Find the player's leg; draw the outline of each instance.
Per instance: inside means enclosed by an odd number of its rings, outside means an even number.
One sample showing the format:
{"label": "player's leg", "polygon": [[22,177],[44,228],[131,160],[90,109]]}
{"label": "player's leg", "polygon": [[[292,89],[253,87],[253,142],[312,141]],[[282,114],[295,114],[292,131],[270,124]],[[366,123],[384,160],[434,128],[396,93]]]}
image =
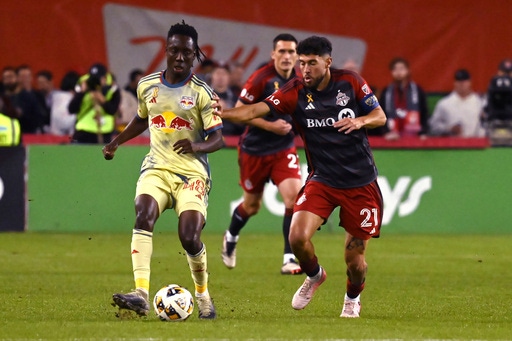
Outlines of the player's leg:
{"label": "player's leg", "polygon": [[135,311],[138,315],[147,315],[149,308],[150,266],[153,246],[153,231],[155,222],[163,211],[173,204],[169,194],[170,190],[165,172],[154,170],[148,170],[141,174],[137,183],[135,201],[135,205],[136,217],[134,227],[132,231],[131,252],[132,263],[135,285],[136,290],[127,294],[118,293],[113,295],[114,304],[121,308]]}
{"label": "player's leg", "polygon": [[326,271],[319,265],[313,244],[311,240],[314,234],[323,223],[324,219],[313,213],[306,211],[296,211],[292,218],[289,239],[294,253],[298,260],[302,270],[307,276],[303,283],[295,293],[292,300],[292,307],[295,309],[303,309],[309,304],[316,290],[326,279]]}
{"label": "player's leg", "polygon": [[230,225],[228,229],[225,233],[223,239],[222,253],[221,254],[223,262],[230,270],[236,266],[236,247],[241,229],[245,226],[250,217],[256,214],[260,210],[263,193],[251,193],[244,191],[243,196],[243,200],[235,209],[232,215]]}
{"label": "player's leg", "polygon": [[150,265],[152,253],[153,245],[152,241],[154,225],[159,215],[159,210],[157,201],[151,196],[147,194],[142,194],[137,196],[135,201],[136,219],[134,228],[132,232],[131,251],[132,263],[135,285],[135,291],[125,294],[121,293],[117,293],[113,295],[114,304],[120,308],[135,311],[138,315],[145,316],[149,310]]}
{"label": "player's leg", "polygon": [[178,232],[181,243],[187,254],[187,259],[191,273],[192,278],[194,282],[195,290],[196,302],[198,306],[199,316],[201,318],[211,319],[216,317],[216,312],[209,294],[208,287],[207,256],[206,247],[200,239],[201,232],[205,223],[205,219],[201,212],[193,210],[182,211],[179,217],[179,223]]}
{"label": "player's leg", "polygon": [[216,311],[209,293],[208,285],[207,253],[205,244],[201,240],[201,234],[206,222],[209,188],[204,179],[198,178],[189,178],[186,182],[182,182],[172,194],[176,199],[175,210],[179,217],[178,228],[178,233],[180,241],[187,255],[187,260],[192,278],[194,283],[196,302],[199,313],[199,318],[204,319],[212,319],[216,317]]}
{"label": "player's leg", "polygon": [[295,202],[297,194],[302,186],[301,180],[297,178],[287,178],[279,183],[278,188],[285,206],[285,210],[283,219],[282,230],[284,243],[283,258],[283,264],[281,270],[281,274],[301,274],[302,270],[295,260],[295,256],[293,253],[289,240],[290,228],[293,212],[293,206]]}
{"label": "player's leg", "polygon": [[268,179],[270,168],[264,157],[250,155],[240,151],[239,155],[240,177],[240,184],[244,191],[242,201],[235,209],[232,214],[229,228],[224,235],[221,255],[224,264],[231,269],[236,266],[236,245],[238,241],[240,232],[251,216],[257,214],[261,206],[264,186]]}
{"label": "player's leg", "polygon": [[340,226],[344,227],[346,231],[345,250],[344,254],[347,268],[347,284],[343,310],[340,316],[342,317],[355,318],[359,317],[361,308],[360,295],[364,288],[366,279],[367,267],[365,256],[369,239],[380,235],[380,228],[382,219],[383,201],[380,190],[376,181],[362,187],[342,190],[340,198]]}
{"label": "player's leg", "polygon": [[344,306],[341,317],[355,318],[359,316],[361,308],[360,295],[364,288],[367,269],[367,264],[365,258],[365,253],[369,239],[364,240],[356,237],[347,232],[345,242],[345,250],[344,254],[347,267],[347,288],[344,300]]}
{"label": "player's leg", "polygon": [[290,245],[289,238],[290,226],[293,212],[293,208],[298,193],[302,186],[302,180],[299,159],[295,146],[282,151],[278,152],[272,160],[272,165],[270,178],[277,187],[285,206],[285,210],[283,219],[282,230],[284,242],[283,259],[283,263],[281,270],[281,274],[301,274],[302,270],[296,262]]}
{"label": "player's leg", "polygon": [[336,190],[321,183],[314,181],[309,181],[298,193],[291,225],[289,239],[294,253],[298,260],[303,272],[307,274],[307,277],[302,285],[297,291],[292,300],[292,307],[295,309],[303,309],[310,301],[315,291],[326,279],[326,272],[319,264],[315,251],[314,246],[311,240],[314,234],[317,230],[327,219],[335,208],[336,204],[330,201],[331,193]]}

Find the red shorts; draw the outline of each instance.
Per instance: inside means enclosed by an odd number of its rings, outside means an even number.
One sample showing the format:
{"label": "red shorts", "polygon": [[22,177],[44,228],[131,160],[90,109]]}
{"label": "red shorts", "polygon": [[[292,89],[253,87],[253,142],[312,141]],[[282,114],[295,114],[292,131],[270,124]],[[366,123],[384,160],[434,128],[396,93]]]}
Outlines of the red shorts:
{"label": "red shorts", "polygon": [[295,147],[293,147],[273,154],[262,156],[256,156],[245,153],[240,150],[238,159],[240,171],[240,184],[244,190],[249,193],[263,193],[265,183],[271,180],[276,186],[284,180],[290,178],[301,179],[301,174],[298,154]]}
{"label": "red shorts", "polygon": [[379,237],[383,211],[383,201],[381,191],[376,181],[362,187],[343,189],[338,189],[316,181],[308,181],[298,194],[296,202],[294,206],[294,212],[304,210],[315,214],[323,218],[325,223],[332,212],[336,207],[340,207],[339,218],[339,226],[342,226],[349,233],[357,238],[365,240]]}

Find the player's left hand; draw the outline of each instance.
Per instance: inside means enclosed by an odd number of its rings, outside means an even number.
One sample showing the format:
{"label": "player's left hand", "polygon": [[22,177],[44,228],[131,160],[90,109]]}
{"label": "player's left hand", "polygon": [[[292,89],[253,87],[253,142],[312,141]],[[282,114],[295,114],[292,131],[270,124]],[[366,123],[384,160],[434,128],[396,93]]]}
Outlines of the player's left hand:
{"label": "player's left hand", "polygon": [[196,152],[195,144],[190,141],[191,140],[185,139],[183,139],[178,141],[173,145],[174,151],[175,151],[179,154],[193,153]]}
{"label": "player's left hand", "polygon": [[338,121],[337,121],[333,124],[334,128],[338,128],[339,133],[340,132],[345,132],[345,134],[348,134],[355,130],[359,130],[363,127],[363,123],[357,118],[344,118]]}

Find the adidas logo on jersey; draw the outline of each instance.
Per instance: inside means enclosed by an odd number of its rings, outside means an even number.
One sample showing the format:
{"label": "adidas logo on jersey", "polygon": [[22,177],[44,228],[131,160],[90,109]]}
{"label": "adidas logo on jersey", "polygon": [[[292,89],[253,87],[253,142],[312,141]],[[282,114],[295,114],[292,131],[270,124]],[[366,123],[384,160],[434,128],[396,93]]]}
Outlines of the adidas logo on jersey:
{"label": "adidas logo on jersey", "polygon": [[316,109],[314,105],[312,104],[314,103],[309,103],[305,108],[305,110],[311,110]]}

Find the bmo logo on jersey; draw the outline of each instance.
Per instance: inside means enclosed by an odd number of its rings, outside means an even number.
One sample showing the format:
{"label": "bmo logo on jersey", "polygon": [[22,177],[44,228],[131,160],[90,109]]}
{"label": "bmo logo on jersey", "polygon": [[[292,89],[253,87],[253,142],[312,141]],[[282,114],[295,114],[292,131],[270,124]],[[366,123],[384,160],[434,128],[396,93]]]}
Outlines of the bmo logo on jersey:
{"label": "bmo logo on jersey", "polygon": [[[328,117],[330,118],[321,118],[323,119],[315,118],[307,118],[306,120],[306,124],[307,128],[328,127],[333,125],[336,121],[336,119],[332,117]],[[355,118],[355,114],[353,110],[349,108],[343,108],[338,114],[338,115],[337,119],[340,120],[344,118]]]}

